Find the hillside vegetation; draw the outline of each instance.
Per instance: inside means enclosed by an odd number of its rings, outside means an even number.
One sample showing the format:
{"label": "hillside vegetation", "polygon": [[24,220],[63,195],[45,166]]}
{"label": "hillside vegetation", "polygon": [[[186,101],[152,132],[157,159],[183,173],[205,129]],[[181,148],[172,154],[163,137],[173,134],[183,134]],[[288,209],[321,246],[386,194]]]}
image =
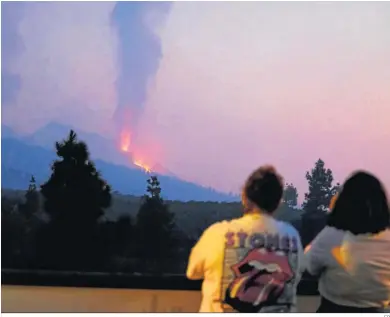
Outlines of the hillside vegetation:
{"label": "hillside vegetation", "polygon": [[[145,188],[143,197],[119,194],[111,189],[110,183],[103,178],[105,174],[98,171],[89,157],[87,144],[77,139],[77,135],[72,130],[67,138],[55,144],[57,157],[50,165],[51,175],[38,186],[35,177],[31,177],[29,187],[23,190],[2,189],[2,264],[4,268],[122,272],[167,273],[184,274],[190,250],[203,231],[214,222],[240,217],[242,212],[240,202],[211,202],[167,200],[163,199],[165,188],[156,175],[152,175],[139,185]],[[298,193],[293,184],[286,184],[282,203],[274,216],[283,221],[289,222],[297,228],[301,235],[304,245],[311,241],[325,224],[326,214],[330,199],[337,192],[337,186],[332,186],[333,178],[331,170],[326,169],[323,160],[318,160],[312,170],[305,175],[309,183],[309,191],[306,195],[302,210],[297,207]],[[128,186],[135,186],[135,179],[128,178]]]}
{"label": "hillside vegetation", "polygon": [[[167,201],[171,211],[175,216],[177,226],[183,231],[192,236],[196,236],[210,225],[218,221],[227,220],[239,217],[242,212],[241,203],[237,202],[230,203],[222,202],[207,202],[191,201],[187,202],[177,201]],[[115,221],[122,216],[128,215],[135,218],[142,203],[142,197],[138,197],[130,195],[113,194],[112,204],[107,210],[101,221]],[[283,203],[280,208],[275,212],[275,218],[298,225],[304,212],[300,209],[290,207]],[[2,197],[6,200],[12,200],[16,206],[25,200],[26,190],[2,189]],[[42,204],[39,209],[39,214],[43,216],[44,212]]]}

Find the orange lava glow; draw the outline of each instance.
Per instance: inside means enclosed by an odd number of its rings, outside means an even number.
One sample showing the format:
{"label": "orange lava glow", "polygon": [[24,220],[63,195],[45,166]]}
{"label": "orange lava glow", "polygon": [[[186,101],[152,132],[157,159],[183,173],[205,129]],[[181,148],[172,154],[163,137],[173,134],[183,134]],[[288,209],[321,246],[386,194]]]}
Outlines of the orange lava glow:
{"label": "orange lava glow", "polygon": [[131,134],[129,131],[123,130],[120,137],[120,145],[121,151],[126,153],[130,151],[131,139]]}
{"label": "orange lava glow", "polygon": [[145,172],[150,173],[152,172],[150,165],[146,164],[144,160],[137,158],[139,159],[134,159],[133,154],[134,156],[134,151],[138,157],[139,153],[139,149],[135,148],[134,144],[132,144],[131,139],[131,132],[127,129],[122,130],[122,131],[120,135],[120,148],[121,152],[130,154],[129,157],[133,164],[138,167],[144,170]]}
{"label": "orange lava glow", "polygon": [[142,162],[143,161],[138,160],[134,160],[133,163],[135,165],[143,169],[145,172],[150,173],[151,173],[151,168],[147,165]]}

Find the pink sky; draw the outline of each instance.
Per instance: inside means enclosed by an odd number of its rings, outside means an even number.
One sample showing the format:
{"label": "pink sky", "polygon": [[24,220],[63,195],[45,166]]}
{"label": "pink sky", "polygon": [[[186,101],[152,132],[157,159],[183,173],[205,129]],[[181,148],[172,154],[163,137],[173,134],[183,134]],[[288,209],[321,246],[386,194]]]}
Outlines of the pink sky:
{"label": "pink sky", "polygon": [[[337,180],[342,181],[353,169],[364,168],[378,174],[390,188],[390,170],[386,163],[390,161],[390,2],[174,2],[165,24],[152,24],[161,40],[163,54],[156,77],[151,80],[145,110],[140,122],[140,131],[146,147],[149,140],[157,139],[164,153],[159,159],[161,163],[180,177],[225,191],[237,192],[249,172],[260,164],[273,163],[287,179],[297,186],[302,197],[307,188],[305,173],[319,157],[333,170]],[[114,5],[99,3],[92,9],[86,5],[72,3],[58,15],[57,2],[45,7],[36,3],[20,27],[26,50],[7,65],[16,73],[28,69],[16,104],[3,112],[4,121],[19,130],[33,130],[52,120],[74,124],[90,131],[105,132],[113,126],[112,118],[117,100],[114,87],[119,67],[115,57],[117,40],[109,22]],[[42,66],[51,72],[41,73]],[[33,73],[40,73],[38,81]]]}
{"label": "pink sky", "polygon": [[225,190],[237,191],[248,173],[257,166],[269,162],[275,164],[288,181],[297,185],[302,196],[307,187],[305,171],[313,167],[314,161],[321,157],[334,172],[336,178],[341,181],[354,169],[365,168],[377,173],[390,187],[390,171],[387,163],[390,158],[390,3],[336,2],[319,3],[253,2],[206,3],[176,2],[161,33],[164,56],[149,99],[146,121],[154,120],[154,131],[161,139],[166,152],[165,165],[187,179]]}

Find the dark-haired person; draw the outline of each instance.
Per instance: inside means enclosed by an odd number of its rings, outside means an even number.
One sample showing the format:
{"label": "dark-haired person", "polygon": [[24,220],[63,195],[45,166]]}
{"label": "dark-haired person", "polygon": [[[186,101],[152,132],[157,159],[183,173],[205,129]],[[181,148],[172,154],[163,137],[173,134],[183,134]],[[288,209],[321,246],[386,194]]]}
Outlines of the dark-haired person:
{"label": "dark-haired person", "polygon": [[192,250],[189,260],[186,276],[190,279],[203,279],[202,292],[202,300],[200,312],[291,312],[295,310],[296,302],[296,288],[301,276],[301,262],[303,255],[302,246],[298,232],[289,224],[276,220],[273,216],[281,201],[283,193],[283,179],[272,166],[263,166],[254,171],[247,180],[243,188],[242,199],[244,210],[243,216],[237,219],[215,223],[206,230]]}
{"label": "dark-haired person", "polygon": [[333,210],[329,213],[326,226],[314,240],[305,255],[306,268],[311,275],[319,275],[319,291],[321,295],[321,302],[318,312],[336,312],[341,313],[356,312],[382,312],[390,301],[390,214],[388,202],[384,188],[378,179],[369,173],[358,171],[346,180],[334,204]]}

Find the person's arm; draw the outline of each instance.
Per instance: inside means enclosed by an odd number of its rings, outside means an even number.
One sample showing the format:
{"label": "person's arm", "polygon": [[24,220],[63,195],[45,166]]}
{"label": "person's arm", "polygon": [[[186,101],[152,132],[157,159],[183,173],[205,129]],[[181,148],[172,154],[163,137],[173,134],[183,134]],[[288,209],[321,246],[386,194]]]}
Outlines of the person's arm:
{"label": "person's arm", "polygon": [[319,275],[326,266],[326,261],[328,249],[327,245],[328,245],[327,240],[332,237],[329,237],[329,231],[326,226],[309,245],[305,249],[305,257],[304,255],[305,268],[308,272],[310,274],[314,276]]}
{"label": "person's arm", "polygon": [[188,263],[186,274],[187,278],[193,280],[199,280],[204,278],[205,264],[207,253],[209,248],[211,247],[210,242],[211,231],[213,226],[205,230],[200,238],[194,247],[192,248]]}
{"label": "person's arm", "polygon": [[306,268],[305,267],[304,256],[304,252],[302,244],[299,233],[297,231],[298,243],[298,271],[301,277],[304,272]]}

